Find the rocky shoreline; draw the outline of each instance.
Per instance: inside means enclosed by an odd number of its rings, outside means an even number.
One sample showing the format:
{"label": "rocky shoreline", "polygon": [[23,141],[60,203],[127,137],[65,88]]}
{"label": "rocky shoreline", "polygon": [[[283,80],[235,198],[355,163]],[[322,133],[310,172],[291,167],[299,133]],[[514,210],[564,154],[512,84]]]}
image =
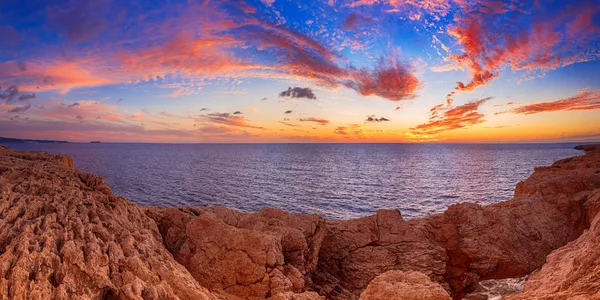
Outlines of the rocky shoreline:
{"label": "rocky shoreline", "polygon": [[252,214],[223,207],[150,207],[137,205],[119,196],[115,196],[101,177],[75,170],[70,157],[30,151],[15,151],[0,145],[0,299],[363,299],[486,299],[479,283],[497,279],[529,277],[523,290],[505,299],[600,299],[600,145],[578,146],[586,154],[554,162],[552,166],[536,168],[531,177],[517,185],[513,199],[488,206],[465,203],[450,206],[444,213],[418,219],[404,220],[398,210],[380,210],[375,215],[349,220],[327,220],[318,215],[298,215],[268,207]]}

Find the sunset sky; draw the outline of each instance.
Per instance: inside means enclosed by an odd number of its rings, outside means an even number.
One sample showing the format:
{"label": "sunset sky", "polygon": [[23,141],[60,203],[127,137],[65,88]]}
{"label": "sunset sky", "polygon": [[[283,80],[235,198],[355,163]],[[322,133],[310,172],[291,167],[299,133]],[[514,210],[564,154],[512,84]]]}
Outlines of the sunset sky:
{"label": "sunset sky", "polygon": [[114,0],[30,1],[0,0],[0,136],[23,138],[60,139],[72,141],[175,142],[533,142],[600,141],[600,3],[596,0],[586,1],[572,0],[499,1],[487,0],[343,0],[305,1],[271,0],[249,1],[118,1]]}

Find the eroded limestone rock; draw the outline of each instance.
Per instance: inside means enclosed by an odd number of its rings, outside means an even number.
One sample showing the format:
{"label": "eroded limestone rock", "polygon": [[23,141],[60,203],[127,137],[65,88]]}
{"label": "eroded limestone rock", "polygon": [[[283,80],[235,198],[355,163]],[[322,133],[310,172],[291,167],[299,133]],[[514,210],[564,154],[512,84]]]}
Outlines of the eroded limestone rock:
{"label": "eroded limestone rock", "polygon": [[432,282],[428,276],[420,272],[412,271],[404,272],[395,270],[386,272],[378,276],[370,282],[365,291],[361,293],[360,300],[386,300],[390,299],[401,300],[412,300],[416,299],[423,300],[452,300],[446,290],[436,283]]}
{"label": "eroded limestone rock", "polygon": [[15,151],[0,147],[0,298],[17,299],[215,299],[221,298],[200,285],[183,266],[177,263],[163,245],[157,226],[139,207],[121,197],[114,196],[102,178],[72,169],[72,161],[69,157],[36,152]]}

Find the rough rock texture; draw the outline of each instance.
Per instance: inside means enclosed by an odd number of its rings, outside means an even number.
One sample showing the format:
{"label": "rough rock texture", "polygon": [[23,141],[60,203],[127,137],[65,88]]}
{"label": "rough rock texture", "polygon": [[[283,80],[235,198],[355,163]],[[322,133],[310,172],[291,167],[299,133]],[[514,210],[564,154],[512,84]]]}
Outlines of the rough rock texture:
{"label": "rough rock texture", "polygon": [[351,299],[356,297],[369,283],[376,276],[390,270],[412,270],[419,271],[434,278],[439,282],[443,282],[447,259],[445,249],[431,241],[431,235],[424,226],[404,221],[398,210],[381,210],[375,215],[357,219],[341,221],[328,221],[327,234],[322,246],[320,255],[319,268],[313,278],[321,294],[325,295],[329,298]]}
{"label": "rough rock texture", "polygon": [[378,276],[370,282],[365,291],[361,293],[360,300],[386,300],[390,299],[401,300],[412,300],[416,299],[425,300],[451,300],[451,298],[445,290],[439,284],[432,282],[428,276],[422,273],[415,271],[401,272],[403,271],[393,270],[384,273]]}
{"label": "rough rock texture", "polygon": [[446,288],[457,299],[474,290],[479,280],[522,277],[541,267],[549,253],[575,239],[589,226],[591,218],[598,210],[598,205],[591,205],[588,200],[594,190],[600,188],[600,153],[595,147],[587,146],[588,152],[584,155],[558,161],[551,166],[537,168],[530,178],[518,184],[513,199],[484,207],[476,204],[464,203],[450,206],[446,212],[421,219],[404,221],[398,211],[379,211],[376,215],[357,219],[327,222],[327,232],[319,256],[319,265],[313,277],[316,289],[328,298],[355,299],[374,277],[389,270],[413,270],[422,272]]}
{"label": "rough rock texture", "polygon": [[166,246],[178,262],[185,266],[202,285],[214,290],[222,290],[227,294],[243,297],[253,297],[262,298],[290,292],[302,292],[306,290],[306,280],[310,280],[310,274],[316,270],[319,250],[324,234],[324,219],[317,215],[297,215],[274,209],[266,208],[256,213],[242,213],[238,211],[221,207],[189,208],[172,208],[148,207],[147,212],[159,225]]}
{"label": "rough rock texture", "polygon": [[512,300],[539,299],[573,299],[596,299],[600,299],[600,216],[597,209],[600,204],[600,190],[596,190],[588,202],[594,207],[592,212],[596,214],[589,230],[585,231],[578,239],[554,251],[548,256],[546,264],[528,280],[522,293],[506,298]]}
{"label": "rough rock texture", "polygon": [[446,212],[421,219],[404,220],[398,210],[380,210],[374,215],[352,220],[328,221],[317,215],[299,215],[268,208],[252,214],[222,207],[180,208],[141,207],[113,194],[102,178],[72,169],[72,161],[69,157],[38,152],[14,151],[0,145],[0,298],[119,299],[312,299],[358,299],[361,294],[370,299],[388,299],[388,293],[402,297],[425,289],[438,292],[442,288],[456,300],[475,290],[481,280],[523,277],[533,272],[523,291],[510,299],[600,299],[600,145],[584,145],[586,154],[558,161],[549,167],[537,167],[530,178],[518,184],[513,199],[484,207],[467,203],[452,205]]}
{"label": "rough rock texture", "polygon": [[477,285],[476,290],[468,294],[462,299],[467,300],[501,300],[508,296],[517,294],[522,291],[525,284],[527,280],[528,276],[518,278],[514,278],[498,279],[486,280],[480,281]]}
{"label": "rough rock texture", "polygon": [[186,269],[176,262],[164,246],[156,224],[137,206],[121,197],[114,196],[102,178],[71,169],[73,161],[68,157],[35,152],[17,152],[0,146],[0,298],[21,299],[179,299],[218,299],[219,297],[198,284]]}

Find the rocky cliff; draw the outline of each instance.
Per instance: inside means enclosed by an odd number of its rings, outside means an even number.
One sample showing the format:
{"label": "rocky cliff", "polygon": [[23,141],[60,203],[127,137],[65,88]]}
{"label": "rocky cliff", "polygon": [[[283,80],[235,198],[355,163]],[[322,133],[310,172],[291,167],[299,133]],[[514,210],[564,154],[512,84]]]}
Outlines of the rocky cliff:
{"label": "rocky cliff", "polygon": [[[113,194],[102,178],[73,169],[70,157],[39,152],[14,151],[0,145],[0,298],[16,299],[301,299],[461,299],[466,295],[497,279],[529,277],[523,291],[506,299],[600,299],[600,147],[587,145],[579,148],[586,151],[584,155],[558,161],[551,166],[537,168],[530,178],[518,184],[513,199],[489,206],[465,203],[451,206],[446,212],[421,219],[404,220],[398,210],[383,210],[365,218],[337,221],[326,220],[317,215],[300,215],[267,208],[253,214],[222,207],[149,207],[139,206]],[[468,299],[485,299],[480,292],[469,294]]]}

